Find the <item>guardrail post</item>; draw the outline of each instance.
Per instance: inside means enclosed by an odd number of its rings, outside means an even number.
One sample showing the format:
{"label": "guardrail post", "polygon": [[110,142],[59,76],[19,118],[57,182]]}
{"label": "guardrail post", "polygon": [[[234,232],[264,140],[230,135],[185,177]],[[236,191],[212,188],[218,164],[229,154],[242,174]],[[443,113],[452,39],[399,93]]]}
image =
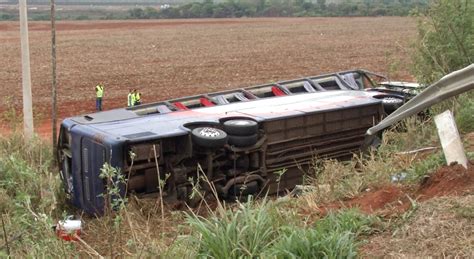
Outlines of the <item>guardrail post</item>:
{"label": "guardrail post", "polygon": [[446,111],[442,113],[435,116],[434,118],[445,157],[448,165],[449,165],[453,162],[458,162],[456,163],[463,165],[467,170],[467,158],[465,154],[458,130],[452,113],[450,110],[446,110]]}

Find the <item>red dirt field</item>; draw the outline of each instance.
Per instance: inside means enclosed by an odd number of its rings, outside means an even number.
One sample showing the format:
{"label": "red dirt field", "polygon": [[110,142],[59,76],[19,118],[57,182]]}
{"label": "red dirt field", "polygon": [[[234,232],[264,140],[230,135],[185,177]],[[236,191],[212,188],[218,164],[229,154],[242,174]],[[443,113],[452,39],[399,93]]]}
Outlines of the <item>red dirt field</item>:
{"label": "red dirt field", "polygon": [[[104,109],[110,109],[124,106],[129,88],[138,88],[143,94],[143,101],[149,102],[187,95],[220,90],[356,68],[362,68],[386,74],[396,79],[411,80],[407,64],[411,55],[406,51],[410,42],[415,36],[415,21],[411,18],[389,17],[339,18],[268,18],[123,21],[60,21],[57,25],[57,57],[59,116],[64,117],[94,111],[94,86],[102,80],[105,84]],[[35,117],[42,121],[49,118],[51,98],[51,84],[50,35],[48,22],[30,22],[29,27],[32,79]],[[21,109],[21,69],[19,27],[18,22],[0,22],[0,80],[1,102],[0,113],[9,107]],[[11,104],[7,103],[7,97],[13,98]]]}
{"label": "red dirt field", "polygon": [[375,190],[371,191],[352,199],[322,206],[321,205],[320,212],[323,216],[330,210],[355,207],[366,213],[387,216],[403,212],[410,208],[411,204],[410,199],[419,202],[425,201],[435,197],[446,196],[460,196],[469,193],[474,193],[474,161],[471,161],[467,169],[460,165],[443,166],[434,172],[424,181],[417,187],[411,189],[404,186],[396,185],[391,185]]}

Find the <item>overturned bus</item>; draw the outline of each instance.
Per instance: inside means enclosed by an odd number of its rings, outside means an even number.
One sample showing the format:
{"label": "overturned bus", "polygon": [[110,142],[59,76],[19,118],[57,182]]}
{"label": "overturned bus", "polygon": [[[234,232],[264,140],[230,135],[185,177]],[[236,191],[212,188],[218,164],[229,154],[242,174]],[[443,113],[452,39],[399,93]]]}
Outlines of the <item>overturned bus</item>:
{"label": "overturned bus", "polygon": [[[377,91],[377,86],[366,71],[355,70],[324,75],[175,99],[126,108],[106,111],[68,118],[62,122],[58,142],[58,158],[65,191],[73,204],[90,214],[102,214],[105,205],[104,196],[107,186],[106,180],[100,177],[100,170],[105,162],[118,169],[125,175],[127,186],[122,186],[122,194],[126,190],[137,195],[158,193],[161,189],[163,198],[190,202],[190,196],[199,179],[199,173],[203,174],[220,197],[234,199],[242,195],[281,192],[302,183],[304,176],[315,157],[343,159],[360,150],[367,129],[377,124],[385,114],[394,110],[409,97],[402,92],[389,90]],[[209,190],[210,184],[204,184],[203,191]],[[165,183],[160,189],[159,180]]]}

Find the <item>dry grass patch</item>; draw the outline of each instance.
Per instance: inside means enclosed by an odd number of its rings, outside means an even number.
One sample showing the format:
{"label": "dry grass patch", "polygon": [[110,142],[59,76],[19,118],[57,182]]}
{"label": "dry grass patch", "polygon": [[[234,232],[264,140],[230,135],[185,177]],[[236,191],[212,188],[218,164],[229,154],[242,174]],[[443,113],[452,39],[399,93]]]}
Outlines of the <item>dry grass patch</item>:
{"label": "dry grass patch", "polygon": [[472,258],[474,254],[474,223],[473,219],[474,215],[474,194],[473,193],[462,197],[441,197],[419,204],[418,208],[407,221],[407,223],[392,231],[369,239],[369,243],[363,248],[364,255],[368,257],[386,256],[396,258],[428,257],[453,257]]}
{"label": "dry grass patch", "polygon": [[385,131],[383,136],[381,145],[378,150],[365,154],[356,154],[350,161],[324,160],[320,160],[316,159],[312,166],[314,174],[309,176],[307,182],[315,187],[315,198],[318,203],[324,203],[353,198],[367,191],[377,189],[389,185],[393,179],[392,178],[403,174],[408,183],[415,183],[427,173],[442,164],[442,157],[439,150],[432,150],[428,152],[406,152],[429,146],[438,146],[437,141],[437,135],[433,133],[435,129],[430,120],[422,121],[418,118],[409,118],[400,123],[394,128]]}
{"label": "dry grass patch", "polygon": [[115,213],[113,217],[106,216],[98,218],[84,219],[85,225],[84,233],[82,237],[90,247],[84,246],[78,246],[79,253],[94,256],[96,252],[102,256],[119,257],[137,256],[138,257],[157,257],[167,252],[168,248],[176,239],[179,233],[184,231],[178,228],[185,227],[184,222],[185,212],[167,208],[163,218],[160,214],[160,210],[159,199],[137,199],[132,196],[129,198],[129,202],[126,207],[119,212]]}

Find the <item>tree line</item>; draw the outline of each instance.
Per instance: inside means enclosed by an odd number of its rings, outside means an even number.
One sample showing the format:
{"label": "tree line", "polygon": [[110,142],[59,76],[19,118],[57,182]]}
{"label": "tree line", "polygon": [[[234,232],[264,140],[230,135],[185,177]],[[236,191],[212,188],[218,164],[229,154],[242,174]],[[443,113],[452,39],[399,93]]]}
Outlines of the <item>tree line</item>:
{"label": "tree line", "polygon": [[197,2],[166,8],[156,9],[152,7],[138,8],[129,9],[129,17],[133,19],[185,18],[222,18],[245,17],[294,17],[317,16],[407,16],[414,9],[424,10],[428,5],[428,0],[349,0],[327,3],[326,0],[309,1],[303,0],[228,0],[221,2],[215,2],[212,0],[206,0],[202,2]]}
{"label": "tree line", "polygon": [[[405,16],[410,14],[414,10],[422,11],[427,9],[429,0],[342,0],[338,1],[322,0],[212,0],[203,0],[205,1],[174,5],[164,4],[157,8],[151,7],[138,7],[127,10],[115,10],[111,11],[103,8],[84,9],[78,10],[60,11],[56,13],[58,20],[112,20],[135,19],[163,19],[186,18],[218,18],[253,17],[303,17],[326,16]],[[29,10],[29,18],[32,20],[49,20],[50,16],[49,11],[35,10]],[[18,20],[18,10],[0,10],[0,20]]]}

